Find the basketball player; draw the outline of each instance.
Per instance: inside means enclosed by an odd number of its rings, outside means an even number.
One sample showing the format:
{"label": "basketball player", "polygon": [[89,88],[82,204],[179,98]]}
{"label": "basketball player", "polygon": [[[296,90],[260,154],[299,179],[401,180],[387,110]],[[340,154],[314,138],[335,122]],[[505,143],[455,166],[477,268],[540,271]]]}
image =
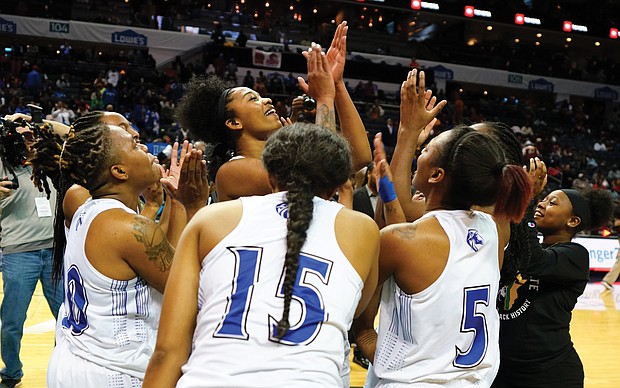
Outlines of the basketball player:
{"label": "basketball player", "polygon": [[[471,210],[472,205],[487,206],[495,203],[495,217],[505,220],[517,220],[524,214],[531,183],[521,167],[507,164],[500,144],[492,137],[467,127],[461,127],[441,134],[432,140],[419,156],[413,184],[426,198],[426,214],[414,223],[391,225],[382,230],[379,284],[383,284],[378,338],[373,326],[376,307],[371,306],[354,324],[358,345],[371,360],[380,387],[421,386],[490,386],[499,366],[499,318],[493,302],[499,287],[499,272],[505,243],[509,237],[509,228],[488,214]],[[414,75],[405,80],[400,98],[423,115],[431,115],[424,97],[425,92],[423,83],[418,86]],[[425,124],[401,120],[401,138],[417,139]],[[379,296],[376,292],[374,300],[378,304]]]}
{"label": "basketball player", "polygon": [[[95,123],[70,133],[69,138],[60,145],[55,137],[45,136],[37,145],[38,162],[34,162],[35,180],[54,174],[67,177],[88,190],[92,198],[78,208],[67,230],[67,244],[64,259],[64,301],[59,316],[56,338],[57,345],[53,352],[48,371],[47,387],[83,387],[140,386],[149,359],[154,347],[163,290],[174,251],[165,234],[152,220],[136,214],[139,194],[147,187],[160,180],[161,171],[156,158],[147,152],[146,147],[122,127]],[[185,171],[197,171],[206,183],[206,169],[198,151],[186,158]]]}
{"label": "basketball player", "polygon": [[184,231],[166,291],[157,346],[148,368],[144,387],[268,387],[279,386],[302,387],[340,387],[346,337],[351,321],[366,305],[376,285],[376,262],[378,254],[378,228],[368,216],[329,201],[337,187],[350,178],[351,158],[348,143],[335,133],[313,124],[296,123],[276,131],[266,142],[263,159],[274,193],[266,196],[250,197],[210,206],[200,211]]}

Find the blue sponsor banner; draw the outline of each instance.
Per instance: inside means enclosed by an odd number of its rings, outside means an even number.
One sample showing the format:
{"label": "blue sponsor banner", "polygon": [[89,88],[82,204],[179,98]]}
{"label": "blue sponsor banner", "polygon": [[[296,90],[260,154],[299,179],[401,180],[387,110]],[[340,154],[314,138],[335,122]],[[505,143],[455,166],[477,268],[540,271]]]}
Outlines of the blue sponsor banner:
{"label": "blue sponsor banner", "polygon": [[129,29],[124,31],[112,33],[111,39],[112,43],[138,46],[142,46],[146,47],[148,42],[147,36],[137,33],[134,31]]}
{"label": "blue sponsor banner", "polygon": [[17,29],[16,24],[16,23],[6,19],[0,18],[0,33],[16,34]]}
{"label": "blue sponsor banner", "polygon": [[601,88],[595,89],[594,93],[596,98],[605,99],[611,100],[614,101],[618,99],[619,93],[615,90],[607,86]]}
{"label": "blue sponsor banner", "polygon": [[438,79],[441,79],[450,80],[454,79],[454,71],[441,65],[440,65],[435,66],[430,68],[434,71],[434,77]]}
{"label": "blue sponsor banner", "polygon": [[156,156],[165,149],[168,145],[168,143],[162,142],[152,142],[146,144],[147,148],[148,148],[148,152]]}
{"label": "blue sponsor banner", "polygon": [[537,79],[529,81],[528,88],[530,90],[534,91],[538,91],[552,93],[554,92],[554,84],[542,78]]}

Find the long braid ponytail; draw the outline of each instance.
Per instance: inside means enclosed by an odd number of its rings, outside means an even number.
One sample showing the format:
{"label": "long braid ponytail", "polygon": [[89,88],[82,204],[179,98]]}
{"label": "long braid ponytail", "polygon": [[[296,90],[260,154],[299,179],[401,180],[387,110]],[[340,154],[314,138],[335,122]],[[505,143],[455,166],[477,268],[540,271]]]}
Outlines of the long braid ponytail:
{"label": "long braid ponytail", "polygon": [[307,237],[307,231],[312,220],[313,210],[313,204],[312,200],[313,196],[312,189],[313,188],[306,184],[294,184],[289,185],[286,200],[288,207],[287,234],[287,247],[284,266],[285,268],[285,275],[283,287],[284,293],[284,305],[282,317],[278,323],[278,333],[277,337],[280,339],[284,336],[290,327],[289,318],[290,306],[292,298],[293,287],[296,279],[299,265],[299,255]]}
{"label": "long braid ponytail", "polygon": [[307,232],[311,225],[314,209],[313,200],[314,196],[327,196],[332,194],[336,188],[348,179],[351,169],[351,155],[348,143],[339,135],[317,125],[304,123],[296,123],[279,130],[267,140],[263,153],[263,162],[271,178],[275,179],[278,189],[287,191],[286,200],[288,207],[287,232],[287,248],[284,260],[284,280],[283,284],[284,298],[283,314],[277,325],[277,338],[282,339],[290,328],[289,316],[294,287],[299,265],[299,256],[307,237]]}

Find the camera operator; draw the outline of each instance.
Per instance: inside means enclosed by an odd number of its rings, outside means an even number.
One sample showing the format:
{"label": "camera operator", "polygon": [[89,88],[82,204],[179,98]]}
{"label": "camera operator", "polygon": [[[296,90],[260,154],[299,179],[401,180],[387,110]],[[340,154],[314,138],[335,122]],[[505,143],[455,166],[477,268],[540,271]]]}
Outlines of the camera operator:
{"label": "camera operator", "polygon": [[13,387],[20,383],[23,375],[22,364],[19,357],[20,347],[27,310],[38,281],[42,283],[44,296],[55,318],[62,301],[62,288],[53,282],[51,277],[52,263],[53,228],[53,215],[55,211],[56,194],[50,181],[51,195],[49,199],[35,187],[31,179],[31,168],[26,164],[34,155],[32,146],[36,143],[36,135],[26,123],[17,124],[29,116],[21,115],[6,116],[0,125],[0,139],[2,152],[0,156],[0,217],[1,237],[0,244],[3,253],[2,264],[2,273],[4,296],[0,310],[1,328],[1,354],[5,367],[0,371],[1,379],[0,388]]}
{"label": "camera operator", "polygon": [[315,122],[316,108],[316,103],[315,99],[305,94],[297,97],[292,100],[290,118],[292,122],[308,122],[313,123]]}

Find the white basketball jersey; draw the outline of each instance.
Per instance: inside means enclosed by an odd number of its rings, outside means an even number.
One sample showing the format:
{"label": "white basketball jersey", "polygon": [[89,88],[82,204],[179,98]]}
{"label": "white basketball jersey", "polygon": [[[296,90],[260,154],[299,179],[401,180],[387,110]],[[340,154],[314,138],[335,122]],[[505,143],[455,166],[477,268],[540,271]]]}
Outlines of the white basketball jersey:
{"label": "white basketball jersey", "polygon": [[130,213],[136,213],[114,199],[97,199],[88,201],[76,211],[67,234],[67,244],[64,259],[64,299],[59,318],[60,322],[57,331],[58,342],[67,346],[73,354],[103,367],[142,379],[155,345],[161,306],[162,295],[139,277],[129,280],[115,280],[100,273],[91,264],[85,254],[85,241],[92,221],[102,212],[112,209],[122,209]]}
{"label": "white basketball jersey", "polygon": [[495,222],[489,215],[474,211],[434,211],[423,216],[436,218],[448,236],[450,244],[449,256],[444,271],[435,282],[426,289],[416,294],[410,295],[403,292],[392,277],[384,283],[380,311],[379,335],[373,370],[380,379],[378,387],[412,386],[421,387],[442,385],[451,387],[490,386],[499,368],[499,319],[495,304],[499,281],[498,248],[498,236]]}
{"label": "white basketball jersey", "polygon": [[262,196],[242,198],[243,212],[239,225],[203,259],[200,277],[197,324],[193,340],[193,349],[177,387],[334,387],[343,386],[340,375],[343,365],[345,342],[363,286],[361,278],[340,249],[335,236],[335,218],[343,206],[314,197],[314,210],[306,241],[301,251],[289,316],[290,328],[280,342],[275,336],[277,323],[283,312],[283,287],[288,208],[284,202],[284,192]]}

